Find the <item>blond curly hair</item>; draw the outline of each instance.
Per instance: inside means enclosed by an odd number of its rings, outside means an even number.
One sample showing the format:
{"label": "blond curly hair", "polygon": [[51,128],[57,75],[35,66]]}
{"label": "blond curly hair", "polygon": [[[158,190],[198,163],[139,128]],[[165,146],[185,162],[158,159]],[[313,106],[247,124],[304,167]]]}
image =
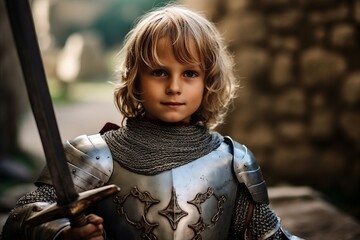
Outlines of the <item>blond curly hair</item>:
{"label": "blond curly hair", "polygon": [[191,55],[190,48],[193,42],[195,47],[201,58],[201,66],[205,73],[205,86],[204,93],[201,105],[192,118],[196,124],[200,124],[210,129],[215,128],[218,124],[222,123],[231,102],[235,97],[238,84],[234,75],[234,65],[232,57],[227,50],[222,38],[214,25],[204,17],[198,13],[179,5],[167,5],[167,6],[153,10],[143,16],[126,36],[122,49],[119,53],[118,74],[120,80],[115,90],[114,96],[115,104],[125,118],[123,119],[144,115],[144,109],[141,103],[141,98],[138,86],[138,77],[139,69],[145,66],[150,67],[160,64],[156,54],[156,48],[158,40],[164,37],[168,38],[173,48],[174,53],[180,62],[185,63],[194,63],[195,57]]}

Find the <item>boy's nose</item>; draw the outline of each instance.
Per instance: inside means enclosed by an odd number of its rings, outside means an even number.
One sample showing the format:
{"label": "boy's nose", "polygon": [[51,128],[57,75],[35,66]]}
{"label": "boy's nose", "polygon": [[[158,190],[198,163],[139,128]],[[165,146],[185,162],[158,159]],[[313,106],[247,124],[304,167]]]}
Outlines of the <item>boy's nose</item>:
{"label": "boy's nose", "polygon": [[166,92],[168,94],[181,94],[181,85],[179,77],[172,77],[169,79],[169,83],[167,87]]}

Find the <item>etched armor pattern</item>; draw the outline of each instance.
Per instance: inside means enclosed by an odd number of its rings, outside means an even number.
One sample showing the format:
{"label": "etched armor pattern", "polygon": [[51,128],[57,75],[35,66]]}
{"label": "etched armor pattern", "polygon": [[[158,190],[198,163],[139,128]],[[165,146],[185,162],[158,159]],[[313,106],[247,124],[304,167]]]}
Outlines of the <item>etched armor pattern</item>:
{"label": "etched armor pattern", "polygon": [[172,188],[172,195],[169,203],[166,209],[159,211],[159,214],[165,216],[169,221],[171,225],[173,230],[176,230],[179,222],[182,218],[188,215],[188,213],[181,209],[178,203],[177,198],[176,192],[174,188]]}
{"label": "etched armor pattern", "polygon": [[[140,192],[136,186],[131,189],[130,193],[127,194],[123,196],[117,195],[113,198],[114,203],[118,204],[117,205],[117,212],[125,218],[128,223],[132,225],[137,229],[142,231],[142,239],[145,239],[156,240],[157,238],[152,232],[154,228],[158,226],[158,224],[154,223],[150,223],[148,219],[147,220],[146,215],[148,211],[151,206],[159,202],[160,201],[153,199],[149,192]],[[132,196],[136,198],[143,203],[144,203],[145,207],[144,208],[144,212],[140,221],[139,222],[135,222],[129,219],[124,209],[124,205],[129,196]]]}
{"label": "etched armor pattern", "polygon": [[[219,219],[221,214],[223,213],[223,205],[226,201],[226,197],[224,196],[217,197],[214,193],[214,191],[212,188],[208,188],[206,192],[204,193],[198,193],[192,201],[188,201],[188,203],[193,204],[197,209],[200,215],[200,217],[197,223],[196,224],[188,225],[194,232],[195,236],[193,239],[196,240],[200,240],[202,239],[200,234],[207,228],[214,226]],[[212,217],[211,222],[211,224],[207,224],[203,221],[202,214],[202,210],[201,206],[204,202],[212,197],[213,195],[217,200],[217,210],[216,214]]]}
{"label": "etched armor pattern", "polygon": [[[142,239],[149,239],[154,240],[159,239],[151,232],[159,225],[156,223],[150,223],[146,216],[150,208],[155,204],[159,203],[160,201],[153,198],[149,192],[141,192],[135,185],[128,194],[122,196],[117,194],[113,199],[114,203],[117,204],[117,213],[124,217],[126,221],[137,229],[142,231],[141,236]],[[216,196],[212,188],[208,188],[205,193],[198,193],[193,200],[187,202],[196,207],[200,215],[198,221],[195,223],[187,226],[192,229],[194,233],[192,240],[201,240],[202,238],[200,234],[208,228],[213,227],[217,222],[223,212],[223,205],[226,200],[226,196]],[[169,203],[165,209],[159,211],[159,214],[167,218],[174,232],[177,228],[178,224],[182,218],[189,214],[179,206],[175,189],[172,187],[172,194]],[[144,213],[142,213],[141,220],[137,222],[132,221],[128,216],[124,208],[124,204],[131,195],[136,198],[144,204]],[[205,223],[202,216],[202,204],[212,197],[214,197],[217,201],[217,211],[211,219],[211,223],[209,224]]]}

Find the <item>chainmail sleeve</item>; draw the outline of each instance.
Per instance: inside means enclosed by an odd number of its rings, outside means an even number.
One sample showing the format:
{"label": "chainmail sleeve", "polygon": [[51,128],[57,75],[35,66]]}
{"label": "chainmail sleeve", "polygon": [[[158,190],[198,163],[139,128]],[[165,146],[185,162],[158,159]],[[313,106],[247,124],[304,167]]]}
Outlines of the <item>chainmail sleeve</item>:
{"label": "chainmail sleeve", "polygon": [[249,203],[251,199],[251,197],[246,188],[244,184],[240,184],[237,192],[235,209],[232,218],[232,220],[229,233],[228,240],[234,240],[243,239],[244,237],[244,233],[246,226],[246,219],[249,206]]}
{"label": "chainmail sleeve", "polygon": [[29,240],[56,239],[59,235],[64,227],[68,226],[71,223],[66,219],[60,219],[45,223],[35,227],[30,227],[25,224],[26,219],[38,212],[44,209],[50,205],[56,202],[56,197],[55,190],[52,186],[46,185],[41,185],[35,190],[26,194],[22,197],[18,201],[15,208],[11,211],[7,220],[4,226],[2,236],[2,240],[6,240],[25,239]]}
{"label": "chainmail sleeve", "polygon": [[257,239],[278,240],[282,240],[282,232],[280,228],[280,221],[276,214],[271,210],[268,204],[259,204],[255,203],[254,208],[253,217],[250,223],[249,229],[250,233],[251,239]]}
{"label": "chainmail sleeve", "polygon": [[16,207],[20,207],[25,205],[27,204],[39,202],[45,202],[52,203],[56,202],[56,193],[54,187],[47,185],[43,185],[39,187],[34,191],[30,192],[21,197],[16,204]]}
{"label": "chainmail sleeve", "polygon": [[[268,204],[262,204],[254,203],[253,209],[251,209],[250,202],[253,202],[252,198],[245,185],[240,184],[237,194],[235,208],[229,233],[228,240],[251,239],[255,240],[257,239],[282,240],[282,233],[280,227],[280,222],[278,218],[274,212],[270,208]],[[250,210],[252,215],[251,219],[247,220]]]}

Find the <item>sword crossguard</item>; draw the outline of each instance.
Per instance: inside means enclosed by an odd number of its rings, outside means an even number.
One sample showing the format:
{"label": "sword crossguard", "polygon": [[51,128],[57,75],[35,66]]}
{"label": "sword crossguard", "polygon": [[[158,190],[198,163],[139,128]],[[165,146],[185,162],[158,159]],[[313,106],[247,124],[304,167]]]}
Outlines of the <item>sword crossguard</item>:
{"label": "sword crossguard", "polygon": [[58,203],[51,204],[51,205],[30,217],[31,218],[26,219],[26,224],[31,227],[32,227],[61,218],[68,218],[70,221],[72,227],[80,227],[86,225],[87,223],[86,217],[84,213],[86,209],[95,204],[95,203],[104,199],[119,192],[120,188],[115,185],[108,185],[102,187],[80,193],[78,198],[71,203],[64,205],[58,205]]}

